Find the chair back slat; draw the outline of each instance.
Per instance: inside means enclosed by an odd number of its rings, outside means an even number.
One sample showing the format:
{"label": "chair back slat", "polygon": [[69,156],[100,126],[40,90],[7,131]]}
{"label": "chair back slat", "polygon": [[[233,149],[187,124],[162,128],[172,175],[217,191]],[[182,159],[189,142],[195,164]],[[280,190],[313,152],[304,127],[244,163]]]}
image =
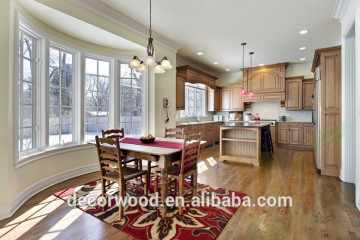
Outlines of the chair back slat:
{"label": "chair back slat", "polygon": [[165,128],[165,138],[170,138],[183,139],[184,137],[184,129],[182,128]]}
{"label": "chair back slat", "polygon": [[122,127],[121,129],[117,129],[105,130],[107,131],[102,130],[102,136],[103,138],[114,139],[118,138],[120,139],[125,137],[124,133],[124,129]]}
{"label": "chair back slat", "polygon": [[191,168],[195,168],[196,170],[198,159],[199,161],[200,150],[201,136],[201,132],[199,132],[199,133],[191,135],[185,135],[184,138],[184,143],[182,153],[181,163],[180,174],[182,174],[187,170]]}
{"label": "chair back slat", "polygon": [[119,137],[114,140],[109,138],[100,138],[97,136],[95,137],[96,141],[96,145],[98,153],[100,168],[102,176],[103,176],[108,173],[114,173],[114,172],[119,174],[119,181],[122,182],[124,181],[122,171],[122,166],[121,161],[123,157],[121,154],[120,148]]}

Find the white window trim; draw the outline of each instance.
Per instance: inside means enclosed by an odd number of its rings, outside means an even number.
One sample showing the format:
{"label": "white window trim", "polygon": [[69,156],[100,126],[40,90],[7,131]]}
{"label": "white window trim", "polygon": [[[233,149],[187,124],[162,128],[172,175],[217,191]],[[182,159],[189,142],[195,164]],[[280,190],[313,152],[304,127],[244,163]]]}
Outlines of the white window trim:
{"label": "white window trim", "polygon": [[[142,121],[143,127],[141,133],[142,136],[148,135],[148,74],[142,74],[143,86],[142,108]],[[120,72],[120,64],[127,64],[127,62],[123,60],[119,60],[117,63],[118,68],[118,77],[115,79],[118,79],[118,88],[117,88],[119,92],[118,97],[115,102],[117,105],[115,109],[118,115],[117,121],[120,125],[120,105],[121,107],[120,98],[120,77],[121,79]],[[121,127],[119,126],[118,126],[119,129]]]}
{"label": "white window trim", "polygon": [[[186,83],[186,87],[188,87],[196,89],[203,90],[204,91],[204,95],[202,101],[202,112],[200,116],[198,117],[203,118],[201,117],[206,117],[206,111],[207,113],[206,104],[207,92],[205,87],[199,86],[199,84],[192,84]],[[184,100],[186,101],[185,104],[185,110],[182,110],[180,114],[180,118],[195,118],[199,116],[194,115],[188,115],[188,111],[186,108],[188,106],[188,102],[189,98],[188,97]],[[197,108],[197,102],[195,101],[195,108]],[[195,99],[196,101],[196,93],[195,95]]]}
{"label": "white window trim", "polygon": [[[17,11],[16,14],[14,37],[15,44],[14,53],[14,78],[17,80],[13,82],[13,99],[11,108],[15,110],[11,114],[12,129],[9,135],[9,141],[12,142],[14,154],[13,155],[13,163],[16,168],[20,167],[32,162],[67,152],[75,151],[94,148],[94,146],[84,141],[85,134],[84,119],[85,67],[85,57],[93,57],[110,61],[110,103],[111,111],[109,107],[111,118],[109,127],[116,127],[120,125],[119,117],[120,111],[120,101],[114,101],[117,95],[116,90],[121,88],[118,82],[120,71],[117,71],[118,62],[127,62],[131,60],[131,57],[107,54],[94,51],[71,44],[46,33],[30,22]],[[37,42],[40,46],[37,48],[39,52],[38,57],[37,71],[40,84],[36,84],[39,92],[37,102],[38,135],[39,150],[25,156],[20,156],[18,149],[18,101],[18,46],[18,37],[20,26],[28,30],[39,38]],[[74,54],[75,66],[73,78],[73,92],[74,96],[73,101],[75,114],[74,117],[73,130],[75,142],[64,146],[49,147],[48,140],[49,123],[48,118],[49,111],[48,106],[49,90],[47,86],[49,80],[48,72],[49,64],[49,46],[59,47]],[[145,134],[148,132],[148,75],[144,74],[145,78],[146,88],[143,99],[144,103],[143,120]],[[41,125],[44,128],[40,129]]]}

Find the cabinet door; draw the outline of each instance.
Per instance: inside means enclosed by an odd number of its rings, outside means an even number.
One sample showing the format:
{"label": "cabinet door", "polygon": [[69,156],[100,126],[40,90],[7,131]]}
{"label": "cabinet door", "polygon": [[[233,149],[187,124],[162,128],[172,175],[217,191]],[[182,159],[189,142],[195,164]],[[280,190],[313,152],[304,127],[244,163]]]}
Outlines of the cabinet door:
{"label": "cabinet door", "polygon": [[277,144],[277,128],[276,126],[272,126],[270,127],[271,131],[271,136],[274,148]]}
{"label": "cabinet door", "polygon": [[207,90],[207,107],[209,112],[215,111],[215,106],[214,99],[215,101],[214,96],[215,98],[214,94],[216,92],[212,89],[208,87]]}
{"label": "cabinet door", "polygon": [[302,110],[302,78],[300,78],[296,79],[286,80],[286,110]]}
{"label": "cabinet door", "polygon": [[261,93],[262,91],[262,83],[263,73],[259,72],[255,72],[251,78],[251,74],[249,75],[250,81],[250,85],[248,90],[249,92],[252,91],[255,93]]}
{"label": "cabinet door", "polygon": [[302,145],[303,143],[303,131],[302,127],[291,126],[290,129],[290,144],[298,145]]}
{"label": "cabinet door", "polygon": [[303,109],[306,110],[312,110],[313,103],[311,102],[312,96],[314,93],[314,89],[313,80],[311,79],[309,80],[304,80],[303,83]]}
{"label": "cabinet door", "polygon": [[222,88],[221,91],[221,98],[220,96],[221,102],[221,111],[229,111],[230,109],[230,97],[231,93],[229,92],[231,92],[229,88]]}
{"label": "cabinet door", "polygon": [[219,111],[221,110],[220,103],[220,89],[218,88],[216,88],[214,92],[214,111]]}
{"label": "cabinet door", "polygon": [[262,91],[264,92],[268,92],[279,91],[279,75],[276,73],[272,71],[265,71],[263,72],[263,76],[262,83],[263,87]]}
{"label": "cabinet door", "polygon": [[303,133],[303,137],[304,145],[311,146],[313,143],[313,139],[312,128],[313,130],[312,124],[304,124]]}
{"label": "cabinet door", "polygon": [[176,79],[176,109],[179,110],[185,110],[185,79],[177,76]]}
{"label": "cabinet door", "polygon": [[231,110],[236,111],[243,111],[244,109],[243,98],[241,94],[242,86],[238,85],[231,87]]}
{"label": "cabinet door", "polygon": [[278,137],[277,142],[280,143],[285,144],[289,144],[289,127],[287,126],[280,126],[278,129]]}

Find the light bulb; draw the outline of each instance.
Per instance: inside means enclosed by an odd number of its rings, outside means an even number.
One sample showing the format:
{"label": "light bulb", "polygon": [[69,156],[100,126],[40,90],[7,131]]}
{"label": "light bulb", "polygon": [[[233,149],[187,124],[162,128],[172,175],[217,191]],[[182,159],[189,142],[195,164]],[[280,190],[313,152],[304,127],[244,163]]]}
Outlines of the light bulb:
{"label": "light bulb", "polygon": [[252,92],[249,93],[249,98],[254,98],[254,93]]}
{"label": "light bulb", "polygon": [[135,55],[134,58],[130,61],[129,66],[131,68],[138,68],[140,66],[140,62]]}
{"label": "light bulb", "polygon": [[154,60],[153,56],[149,55],[145,58],[144,64],[147,66],[150,66],[155,65],[155,58]]}
{"label": "light bulb", "polygon": [[138,72],[147,72],[146,66],[145,66],[142,62],[138,68],[136,68],[137,73]]}
{"label": "light bulb", "polygon": [[161,74],[165,73],[165,71],[160,64],[157,64],[154,69],[154,73],[157,74]]}
{"label": "light bulb", "polygon": [[161,62],[161,65],[162,69],[172,69],[172,67],[169,60],[168,60],[165,56]]}
{"label": "light bulb", "polygon": [[242,89],[241,91],[241,95],[245,96],[246,94],[246,89]]}

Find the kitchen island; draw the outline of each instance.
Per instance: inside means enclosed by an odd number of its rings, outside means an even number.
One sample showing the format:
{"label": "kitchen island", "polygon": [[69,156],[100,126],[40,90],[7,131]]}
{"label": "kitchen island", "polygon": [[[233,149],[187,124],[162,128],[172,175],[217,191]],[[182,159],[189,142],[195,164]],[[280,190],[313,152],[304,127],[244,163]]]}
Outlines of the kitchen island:
{"label": "kitchen island", "polygon": [[260,166],[261,152],[261,135],[264,130],[270,129],[270,123],[253,122],[255,123],[241,122],[231,123],[226,123],[220,126],[220,161],[228,161],[249,164],[256,166]]}

